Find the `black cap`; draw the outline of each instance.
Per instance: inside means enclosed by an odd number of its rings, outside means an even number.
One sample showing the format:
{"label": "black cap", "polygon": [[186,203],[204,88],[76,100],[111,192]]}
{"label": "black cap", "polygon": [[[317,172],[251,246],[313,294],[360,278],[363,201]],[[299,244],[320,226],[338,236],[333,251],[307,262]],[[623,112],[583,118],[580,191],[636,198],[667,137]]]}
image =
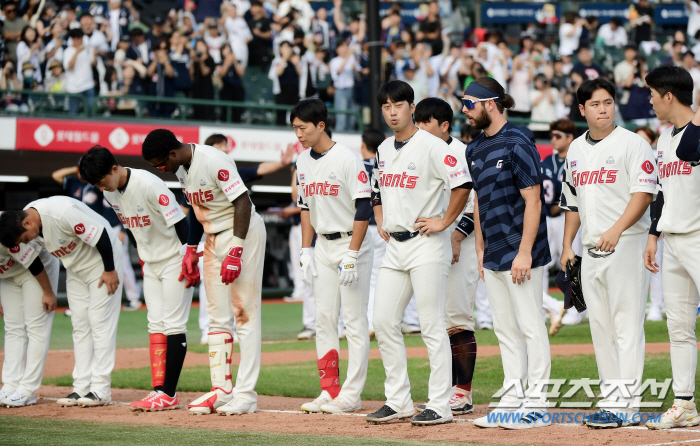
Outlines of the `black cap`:
{"label": "black cap", "polygon": [[129,35],[122,35],[119,40],[121,42],[131,42],[131,39]]}
{"label": "black cap", "polygon": [[136,27],[138,28],[134,28],[129,31],[129,36],[131,37],[142,36],[144,35],[144,31],[140,28]]}
{"label": "black cap", "polygon": [[153,22],[154,25],[163,25],[165,22],[164,18],[161,16],[159,15],[154,17]]}

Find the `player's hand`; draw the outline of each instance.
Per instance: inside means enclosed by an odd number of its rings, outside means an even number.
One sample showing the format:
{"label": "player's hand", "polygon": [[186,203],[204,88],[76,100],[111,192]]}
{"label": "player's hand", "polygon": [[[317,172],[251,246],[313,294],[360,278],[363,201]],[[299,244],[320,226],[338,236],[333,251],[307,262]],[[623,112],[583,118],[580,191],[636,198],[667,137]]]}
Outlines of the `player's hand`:
{"label": "player's hand", "polygon": [[511,272],[513,283],[519,285],[525,283],[526,278],[530,281],[531,273],[532,257],[530,253],[522,252],[518,252],[518,253],[512,263]]}
{"label": "player's hand", "polygon": [[377,229],[378,233],[382,239],[388,243],[390,241],[390,237],[389,233],[385,231],[378,225],[377,224]]}
{"label": "player's hand", "polygon": [[644,253],[644,263],[646,268],[653,273],[657,274],[659,270],[659,266],[656,262],[657,245],[658,237],[649,234],[646,247]]}
{"label": "player's hand", "polygon": [[187,280],[186,288],[192,287],[196,285],[200,278],[200,275],[198,267],[198,261],[197,246],[192,246],[188,245],[185,252],[182,262],[182,269],[178,281]]}
{"label": "player's hand", "polygon": [[48,293],[44,292],[42,296],[42,304],[43,308],[46,313],[50,313],[56,309],[57,305],[57,299],[56,295],[52,292]]}
{"label": "player's hand", "polygon": [[108,295],[114,294],[117,290],[119,283],[118,275],[115,269],[112,271],[104,271],[101,276],[98,285],[99,289],[104,283],[107,287]]}
{"label": "player's hand", "polygon": [[619,240],[621,233],[613,227],[606,231],[601,237],[598,242],[596,246],[596,251],[609,252],[613,252]]}
{"label": "player's hand", "polygon": [[308,286],[312,286],[312,278],[309,278],[308,271],[311,270],[312,276],[316,278],[317,274],[314,262],[313,257],[310,250],[312,248],[301,248],[300,261],[300,265],[302,273],[302,279],[304,283]]}
{"label": "player's hand", "polygon": [[294,146],[293,144],[288,144],[286,150],[282,152],[280,161],[286,166],[291,164],[293,157],[295,153]]}
{"label": "player's hand", "polygon": [[458,262],[460,257],[461,251],[461,242],[465,237],[459,231],[454,231],[451,236],[452,258],[452,265]]}
{"label": "player's hand", "polygon": [[339,283],[344,286],[348,286],[351,285],[358,280],[359,275],[357,269],[357,263],[358,251],[348,250],[347,254],[343,259],[340,264],[338,273],[339,277]]}
{"label": "player's hand", "polygon": [[243,251],[243,246],[233,246],[229,251],[225,259],[222,264],[220,274],[222,278],[222,283],[228,285],[236,280],[240,275],[242,268],[242,264],[241,259]]}
{"label": "player's hand", "polygon": [[416,220],[416,224],[414,227],[414,231],[419,230],[421,236],[425,235],[428,236],[432,233],[444,231],[448,225],[445,225],[442,218],[436,217],[434,218],[420,218]]}
{"label": "player's hand", "polygon": [[560,260],[561,270],[566,272],[567,264],[570,263],[573,265],[576,263],[575,254],[571,246],[564,246],[562,252]]}
{"label": "player's hand", "polygon": [[477,240],[476,248],[477,258],[478,269],[481,280],[485,281],[484,275],[483,262],[484,252],[484,248],[483,243],[480,245]]}

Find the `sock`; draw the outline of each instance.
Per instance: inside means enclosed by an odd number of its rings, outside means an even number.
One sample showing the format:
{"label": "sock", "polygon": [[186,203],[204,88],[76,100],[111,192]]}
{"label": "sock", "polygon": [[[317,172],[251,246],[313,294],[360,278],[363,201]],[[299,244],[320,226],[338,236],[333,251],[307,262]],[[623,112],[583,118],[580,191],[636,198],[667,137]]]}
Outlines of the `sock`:
{"label": "sock", "polygon": [[163,392],[169,396],[174,397],[176,393],[176,389],[187,351],[187,342],[185,333],[167,336],[167,354],[165,374],[165,380],[163,386]]}
{"label": "sock", "polygon": [[453,382],[458,388],[470,391],[474,371],[477,352],[477,347],[473,331],[461,331],[450,336],[450,341],[452,352],[452,362],[455,372],[453,375]]}
{"label": "sock", "polygon": [[691,396],[675,396],[675,399],[690,401],[691,401],[693,397]]}
{"label": "sock", "polygon": [[149,336],[150,343],[149,350],[150,363],[152,378],[152,387],[156,390],[162,390],[165,375],[167,351],[167,337],[161,333],[151,333]]}

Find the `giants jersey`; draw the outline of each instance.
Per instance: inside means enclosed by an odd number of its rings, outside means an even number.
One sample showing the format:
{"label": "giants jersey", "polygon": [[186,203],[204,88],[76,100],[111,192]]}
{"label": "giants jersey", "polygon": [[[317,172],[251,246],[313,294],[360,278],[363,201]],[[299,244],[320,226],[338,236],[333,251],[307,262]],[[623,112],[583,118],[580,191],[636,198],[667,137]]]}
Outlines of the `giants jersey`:
{"label": "giants jersey", "polygon": [[40,236],[38,238],[29,242],[28,244],[20,243],[11,248],[0,245],[0,279],[6,279],[17,275],[27,270],[32,263],[42,251],[46,254],[46,251],[42,249]]}
{"label": "giants jersey", "polygon": [[552,205],[559,205],[564,174],[565,166],[565,158],[560,158],[555,150],[552,155],[548,157],[541,162],[542,186],[544,193],[544,203],[547,211],[546,216],[552,216],[550,209]]}
{"label": "giants jersey", "polygon": [[693,167],[688,163],[679,159],[676,154],[679,143],[687,127],[677,134],[672,136],[673,127],[669,127],[660,136],[657,144],[658,158],[659,189],[663,192],[664,203],[661,217],[657,225],[657,231],[678,234],[684,234],[700,230],[700,196],[697,192],[700,188],[700,172],[698,167]]}
{"label": "giants jersey", "polygon": [[173,225],[185,217],[173,193],[168,189],[163,181],[151,173],[141,169],[129,169],[128,182],[122,194],[119,190],[113,192],[105,191],[104,196],[110,204],[124,226],[132,232],[138,246],[138,254],[143,262],[158,262],[180,254],[181,244]]}
{"label": "giants jersey", "polygon": [[119,242],[106,219],[91,209],[84,203],[69,197],[61,196],[56,196],[30,202],[24,209],[33,208],[40,214],[45,249],[61,260],[65,268],[77,273],[90,269],[102,264],[102,258],[95,247],[103,231],[107,232],[113,247],[118,246]]}
{"label": "giants jersey", "polygon": [[[205,233],[210,234],[217,234],[225,230],[233,228],[234,208],[231,202],[248,190],[238,174],[236,165],[232,158],[221,151],[209,146],[194,144],[190,144],[194,150],[189,170],[181,166],[176,174],[189,203],[192,207],[198,220],[203,226]],[[255,212],[254,204],[251,212]]]}
{"label": "giants jersey", "polygon": [[472,181],[469,173],[450,148],[444,141],[423,130],[419,129],[403,147],[398,150],[394,147],[395,137],[389,137],[379,146],[372,178],[372,188],[375,193],[380,193],[381,197],[383,216],[382,229],[389,233],[402,232],[413,232],[418,218],[442,217],[446,208],[444,188],[451,189]]}
{"label": "giants jersey", "polygon": [[[594,145],[590,145],[587,141],[588,132],[573,141],[567,154],[564,183],[560,203],[562,209],[579,212],[581,222],[582,242],[585,247],[595,246],[604,232],[610,229],[620,218],[634,193],[640,192],[656,194],[657,182],[656,165],[651,147],[642,137],[618,126],[609,136]],[[627,230],[623,234],[636,234],[647,232],[651,224],[649,208],[639,220]]]}
{"label": "giants jersey", "polygon": [[352,231],[356,211],[355,200],[361,198],[371,198],[370,182],[362,160],[346,146],[336,143],[325,155],[317,159],[312,158],[313,150],[306,150],[299,155],[297,162],[298,205],[303,209],[309,210],[312,225],[318,234],[328,234],[338,232],[348,232]]}
{"label": "giants jersey", "polygon": [[[447,142],[448,145],[457,159],[464,167],[468,166],[466,158],[466,145],[456,138],[450,137]],[[460,221],[463,213],[473,213],[473,191],[470,191],[470,195],[464,210],[457,218],[456,223]],[[449,202],[451,195],[451,188],[444,188],[445,198],[445,212],[449,206]],[[469,209],[471,203],[471,211]]]}

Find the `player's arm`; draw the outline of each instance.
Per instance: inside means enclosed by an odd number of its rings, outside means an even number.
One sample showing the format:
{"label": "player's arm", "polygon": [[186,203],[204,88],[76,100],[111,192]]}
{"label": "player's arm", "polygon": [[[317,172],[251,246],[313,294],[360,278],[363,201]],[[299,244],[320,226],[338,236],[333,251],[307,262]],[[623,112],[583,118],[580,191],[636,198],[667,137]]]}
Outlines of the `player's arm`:
{"label": "player's arm", "polygon": [[679,143],[676,153],[679,159],[690,163],[694,166],[700,164],[700,111],[696,111],[694,116],[686,128]]}
{"label": "player's arm", "polygon": [[617,244],[622,233],[633,225],[643,216],[653,199],[653,194],[644,192],[638,192],[633,194],[622,215],[611,228],[606,231],[601,237],[596,246],[596,250],[608,252],[612,252]]}
{"label": "player's arm", "polygon": [[290,165],[294,154],[294,148],[291,144],[287,146],[286,150],[282,152],[280,161],[276,162],[266,162],[260,163],[257,167],[257,175],[261,177],[275,172],[280,170],[285,167]]}
{"label": "player's arm", "polygon": [[371,203],[378,233],[383,240],[389,242],[390,237],[388,233],[383,230],[383,215],[381,195],[380,184],[379,159],[379,154],[377,151],[371,181],[372,186],[371,197]]}
{"label": "player's arm", "polygon": [[565,227],[564,232],[562,254],[560,258],[560,263],[563,271],[566,271],[566,266],[569,262],[575,265],[575,254],[572,247],[573,242],[580,227],[581,223],[578,207],[577,193],[573,183],[572,177],[567,158],[565,168],[565,175],[562,184],[562,190],[559,201],[561,209],[565,211]]}
{"label": "player's arm", "polygon": [[657,228],[658,224],[661,217],[664,203],[663,191],[659,190],[655,200],[651,205],[651,224],[648,237],[647,245],[644,254],[644,262],[647,269],[653,273],[658,273],[659,267],[655,260],[656,256],[658,239],[661,235]]}
{"label": "player's arm", "polygon": [[304,193],[304,189],[299,181],[296,168],[294,169],[293,182],[293,189],[297,194],[296,198],[297,206],[300,210],[300,215],[302,235],[302,246],[300,254],[300,266],[302,273],[302,280],[308,286],[312,286],[312,279],[307,276],[310,269],[312,276],[317,276],[313,256],[311,252],[311,247],[315,231],[311,223],[309,207],[307,199]]}
{"label": "player's arm", "polygon": [[476,191],[474,193],[474,211],[473,215],[474,221],[475,243],[475,248],[477,253],[478,265],[479,274],[481,279],[484,280],[483,262],[483,258],[485,249],[483,234],[481,230],[479,209],[478,198]]}
{"label": "player's arm", "polygon": [[70,175],[74,175],[78,173],[78,166],[68,167],[59,169],[53,172],[51,176],[54,181],[59,184],[62,185],[65,177]]}
{"label": "player's arm", "polygon": [[340,265],[340,269],[339,273],[341,285],[349,286],[358,280],[359,276],[357,268],[357,261],[361,247],[369,225],[369,221],[372,214],[371,197],[371,181],[368,177],[363,163],[358,157],[353,168],[346,167],[346,180],[349,186],[354,185],[354,192],[353,197],[356,210],[353,222],[352,237],[347,252]]}
{"label": "player's arm", "polygon": [[43,291],[42,300],[43,309],[48,313],[54,311],[57,305],[57,298],[53,291],[49,278],[46,272],[42,261],[37,257],[28,268],[31,273],[40,285]]}

